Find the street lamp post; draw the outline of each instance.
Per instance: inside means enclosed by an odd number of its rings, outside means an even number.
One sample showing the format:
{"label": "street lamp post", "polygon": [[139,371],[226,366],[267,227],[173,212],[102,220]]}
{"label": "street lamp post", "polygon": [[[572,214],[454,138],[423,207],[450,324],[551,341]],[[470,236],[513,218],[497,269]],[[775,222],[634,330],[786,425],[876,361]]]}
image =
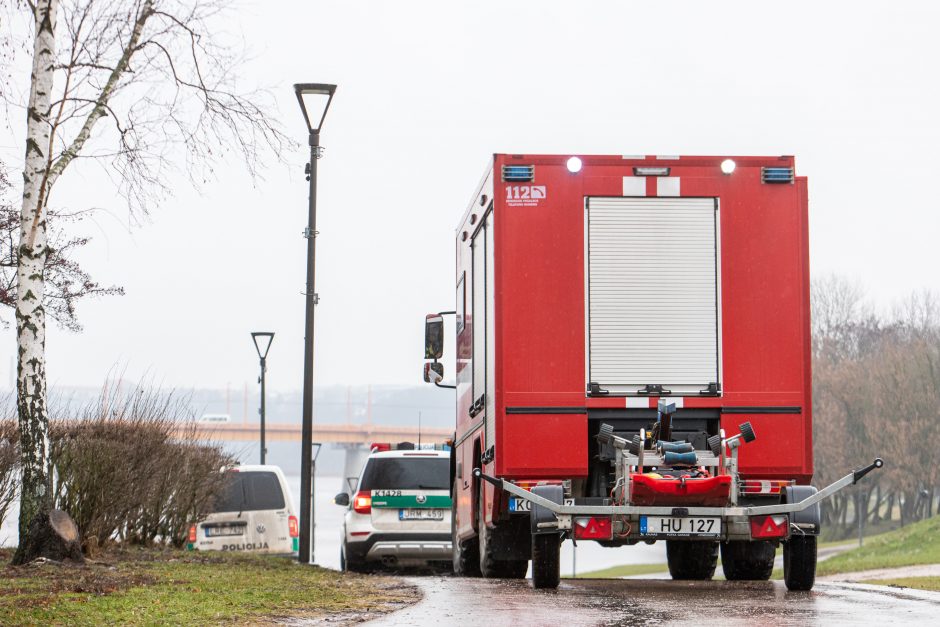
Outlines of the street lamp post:
{"label": "street lamp post", "polygon": [[260,420],[260,461],[261,465],[265,464],[266,451],[265,434],[265,386],[266,358],[274,336],[274,332],[252,332],[251,335],[260,360],[260,375],[258,381],[261,387],[260,396],[260,406],[259,410]]}
{"label": "street lamp post", "polygon": [[303,234],[307,241],[307,272],[305,296],[305,331],[303,387],[301,463],[301,482],[300,531],[298,561],[305,564],[313,561],[312,540],[313,465],[312,452],[314,349],[315,307],[319,300],[315,288],[316,205],[317,163],[323,151],[319,143],[319,132],[336,89],[336,85],[309,83],[294,84],[294,89],[308,129],[308,143],[310,147],[310,158],[306,171],[309,182],[308,225]]}

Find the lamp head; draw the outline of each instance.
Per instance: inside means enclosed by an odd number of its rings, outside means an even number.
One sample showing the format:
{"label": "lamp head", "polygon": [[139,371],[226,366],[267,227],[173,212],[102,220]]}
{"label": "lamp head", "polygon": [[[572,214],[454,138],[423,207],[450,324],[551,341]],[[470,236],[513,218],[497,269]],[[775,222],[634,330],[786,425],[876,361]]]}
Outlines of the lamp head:
{"label": "lamp head", "polygon": [[295,93],[301,108],[308,130],[311,134],[319,132],[336,89],[336,85],[313,83],[300,83],[294,85]]}
{"label": "lamp head", "polygon": [[272,332],[252,332],[251,335],[260,359],[265,359],[273,341],[274,333]]}

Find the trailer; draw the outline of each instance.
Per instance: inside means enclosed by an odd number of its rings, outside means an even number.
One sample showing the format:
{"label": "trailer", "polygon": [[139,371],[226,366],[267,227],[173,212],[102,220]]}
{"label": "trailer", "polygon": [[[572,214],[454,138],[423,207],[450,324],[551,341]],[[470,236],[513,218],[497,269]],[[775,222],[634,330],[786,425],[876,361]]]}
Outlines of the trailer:
{"label": "trailer", "polygon": [[786,587],[808,591],[815,581],[817,536],[820,532],[819,501],[883,464],[879,459],[820,491],[813,487],[810,317],[806,178],[796,176],[793,157],[588,156],[496,154],[477,188],[456,230],[456,308],[426,316],[425,380],[443,387],[443,317],[454,316],[456,421],[451,464],[453,565],[457,575],[522,578],[531,560],[534,585],[542,589],[558,586],[560,543],[566,538],[614,547],[665,540],[670,574],[676,579],[711,579],[720,555],[727,580],[769,579],[777,546],[783,544]]}

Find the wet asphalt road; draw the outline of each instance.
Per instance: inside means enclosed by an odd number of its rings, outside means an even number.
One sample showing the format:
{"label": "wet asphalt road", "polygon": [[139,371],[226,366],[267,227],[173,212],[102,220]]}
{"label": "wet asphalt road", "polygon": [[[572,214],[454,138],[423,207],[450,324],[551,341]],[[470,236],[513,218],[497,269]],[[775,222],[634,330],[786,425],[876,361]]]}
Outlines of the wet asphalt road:
{"label": "wet asphalt road", "polygon": [[789,593],[782,582],[676,582],[669,580],[603,580],[591,579],[563,580],[557,591],[535,591],[529,581],[462,579],[450,577],[412,577],[407,580],[421,588],[425,598],[414,606],[387,615],[367,624],[371,626],[420,625],[511,625],[515,627],[553,625],[699,625],[706,624],[737,625],[874,625],[895,624],[940,625],[940,594],[836,583],[818,583],[810,593]]}

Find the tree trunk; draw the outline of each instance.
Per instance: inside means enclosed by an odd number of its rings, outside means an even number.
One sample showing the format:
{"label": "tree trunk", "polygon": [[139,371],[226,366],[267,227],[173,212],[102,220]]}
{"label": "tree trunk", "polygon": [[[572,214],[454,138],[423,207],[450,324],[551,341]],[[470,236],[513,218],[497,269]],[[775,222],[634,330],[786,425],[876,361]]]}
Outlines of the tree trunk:
{"label": "tree trunk", "polygon": [[55,47],[55,28],[58,0],[36,0],[34,12],[34,46],[30,94],[27,112],[27,129],[20,236],[18,255],[16,315],[18,352],[17,385],[17,403],[19,420],[22,476],[19,526],[21,546],[29,540],[30,522],[51,509],[52,494],[49,464],[48,416],[46,400],[45,337],[46,325],[43,307],[45,261],[48,253],[46,227],[47,177],[50,161],[50,125],[49,120]]}
{"label": "tree trunk", "polygon": [[76,563],[84,563],[84,557],[81,548],[81,540],[78,528],[69,515],[64,511],[53,509],[48,512],[41,513],[31,522],[29,536],[26,541],[21,541],[13,559],[13,565],[20,565],[30,562],[34,559],[41,557],[60,562],[66,561]]}

